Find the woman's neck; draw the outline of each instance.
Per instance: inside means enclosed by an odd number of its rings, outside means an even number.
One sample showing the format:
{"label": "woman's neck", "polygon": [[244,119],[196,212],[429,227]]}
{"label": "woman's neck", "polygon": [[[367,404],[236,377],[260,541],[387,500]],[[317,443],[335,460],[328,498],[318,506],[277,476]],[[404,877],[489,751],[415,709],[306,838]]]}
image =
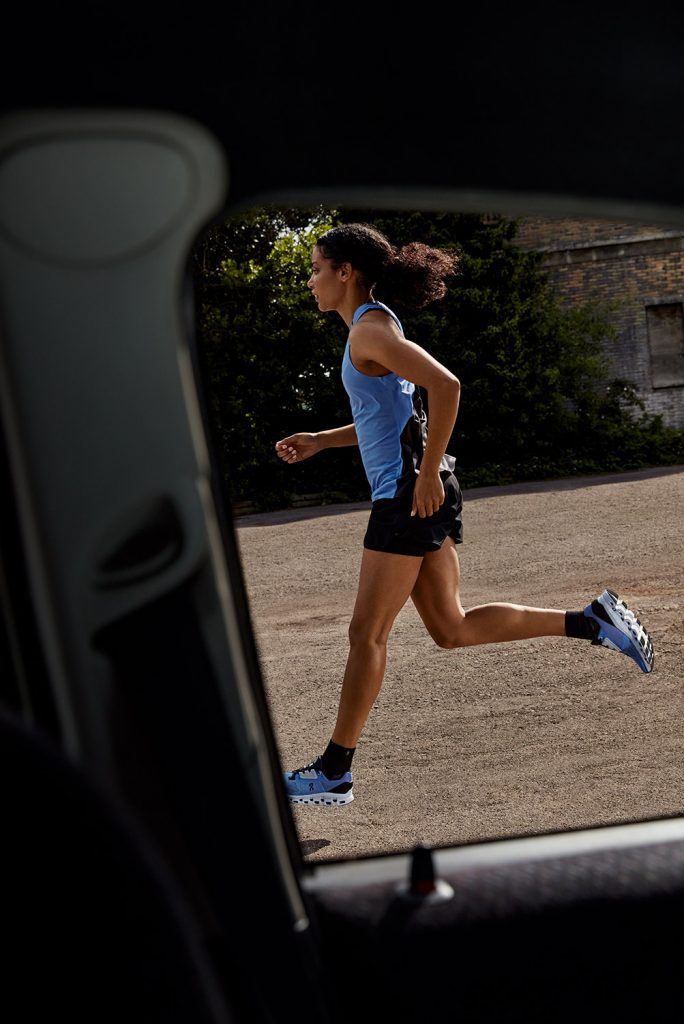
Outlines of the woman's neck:
{"label": "woman's neck", "polygon": [[342,304],[337,310],[342,317],[348,327],[351,327],[353,316],[356,310],[362,305],[366,303],[375,301],[371,293],[366,289],[361,290],[359,289],[347,296]]}

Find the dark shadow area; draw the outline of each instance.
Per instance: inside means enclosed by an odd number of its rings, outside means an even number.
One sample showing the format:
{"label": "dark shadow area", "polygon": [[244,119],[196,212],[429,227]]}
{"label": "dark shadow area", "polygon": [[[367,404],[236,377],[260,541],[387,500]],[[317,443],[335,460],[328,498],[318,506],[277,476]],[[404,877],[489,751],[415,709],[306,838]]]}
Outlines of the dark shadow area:
{"label": "dark shadow area", "polygon": [[683,465],[652,468],[608,474],[603,474],[568,478],[521,482],[507,485],[475,488],[464,491],[465,500],[474,500],[496,496],[500,494],[514,494],[539,493],[580,489],[588,487],[633,482],[677,474],[684,471]]}
{"label": "dark shadow area", "polygon": [[[684,466],[676,465],[603,475],[521,482],[512,484],[467,489],[463,491],[465,502],[505,495],[528,494],[580,489],[588,487],[632,482],[677,474],[684,471]],[[287,509],[272,512],[252,514],[235,518],[234,523],[236,528],[274,526],[329,516],[334,516],[359,511],[370,511],[370,501],[366,502]]]}
{"label": "dark shadow area", "polygon": [[303,855],[306,856],[331,845],[330,840],[324,839],[312,839],[310,840],[305,840],[300,843],[301,850]]}

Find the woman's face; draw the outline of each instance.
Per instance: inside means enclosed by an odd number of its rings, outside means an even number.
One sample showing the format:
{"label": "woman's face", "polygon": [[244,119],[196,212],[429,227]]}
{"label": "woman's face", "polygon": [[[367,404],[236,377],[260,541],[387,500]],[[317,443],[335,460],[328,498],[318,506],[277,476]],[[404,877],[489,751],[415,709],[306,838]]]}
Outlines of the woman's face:
{"label": "woman's face", "polygon": [[331,260],[325,257],[319,247],[315,246],[312,253],[312,272],[307,284],[317,302],[319,310],[324,311],[337,310],[345,294],[344,280],[346,273],[344,267],[334,268]]}

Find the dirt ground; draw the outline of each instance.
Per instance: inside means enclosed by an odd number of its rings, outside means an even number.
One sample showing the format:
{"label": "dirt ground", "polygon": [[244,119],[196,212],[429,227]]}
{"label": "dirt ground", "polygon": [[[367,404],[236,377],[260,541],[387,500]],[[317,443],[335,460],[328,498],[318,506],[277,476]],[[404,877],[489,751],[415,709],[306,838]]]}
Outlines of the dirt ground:
{"label": "dirt ground", "polygon": [[[435,646],[409,600],[390,635],[386,678],[354,757],[354,802],[344,808],[294,807],[294,816],[303,851],[309,861],[331,861],[408,850],[421,841],[436,847],[684,814],[683,728],[684,716],[684,466],[626,474],[465,491],[464,542],[459,549],[464,607],[497,600],[564,609],[580,609],[606,587],[617,590],[651,633],[656,653],[654,672],[644,675],[630,659],[609,650],[561,637],[446,651]],[[284,770],[298,768],[325,748],[334,722],[369,503],[298,510],[237,518],[237,533],[267,694]]]}

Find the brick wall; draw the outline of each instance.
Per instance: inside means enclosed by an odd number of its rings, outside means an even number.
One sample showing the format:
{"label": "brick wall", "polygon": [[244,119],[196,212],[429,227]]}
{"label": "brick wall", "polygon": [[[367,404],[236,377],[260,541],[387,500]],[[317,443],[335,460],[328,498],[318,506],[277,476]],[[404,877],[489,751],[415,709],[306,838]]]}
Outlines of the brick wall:
{"label": "brick wall", "polygon": [[565,218],[526,218],[521,220],[516,244],[523,249],[538,249],[546,254],[544,266],[550,271],[557,294],[561,300],[574,304],[597,300],[602,304],[614,306],[607,316],[618,331],[617,340],[606,347],[611,375],[629,380],[634,384],[649,413],[661,415],[666,426],[684,428],[684,385],[680,378],[671,386],[654,388],[645,307],[665,303],[684,303],[684,230],[679,228],[598,220],[594,221]]}

